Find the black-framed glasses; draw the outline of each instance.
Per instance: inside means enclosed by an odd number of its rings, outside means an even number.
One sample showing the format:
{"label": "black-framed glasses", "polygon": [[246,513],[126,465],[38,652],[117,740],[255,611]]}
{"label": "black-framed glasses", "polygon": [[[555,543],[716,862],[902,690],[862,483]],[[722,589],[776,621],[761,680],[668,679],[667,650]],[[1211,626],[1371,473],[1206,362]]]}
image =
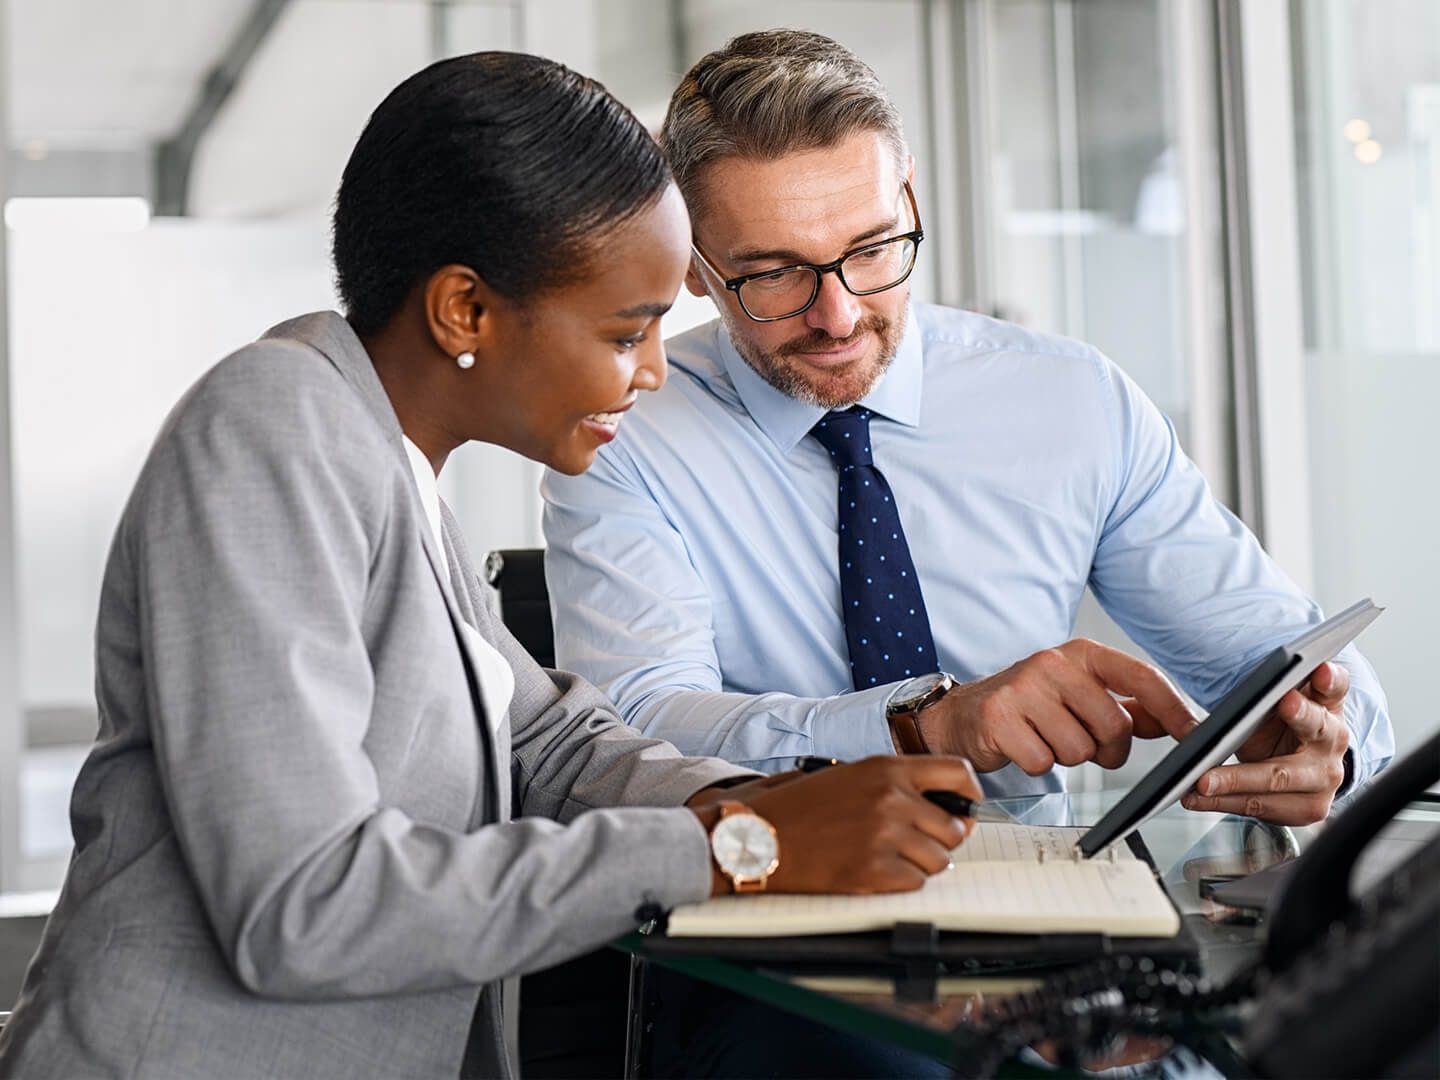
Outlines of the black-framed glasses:
{"label": "black-framed glasses", "polygon": [[894,288],[906,280],[914,268],[919,243],[924,237],[916,201],[908,181],[902,181],[903,190],[908,199],[915,228],[908,232],[855,248],[829,264],[793,264],[726,279],[696,245],[692,244],[694,254],[726,289],[735,293],[743,311],[752,321],[767,322],[796,316],[808,310],[818,297],[822,275],[834,272],[843,286],[853,295],[868,296]]}

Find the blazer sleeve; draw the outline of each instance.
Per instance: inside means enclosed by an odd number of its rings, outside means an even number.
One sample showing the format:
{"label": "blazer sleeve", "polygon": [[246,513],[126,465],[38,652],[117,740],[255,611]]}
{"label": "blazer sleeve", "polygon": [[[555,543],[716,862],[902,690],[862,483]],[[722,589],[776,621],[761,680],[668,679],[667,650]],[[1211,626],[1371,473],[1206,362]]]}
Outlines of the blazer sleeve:
{"label": "blazer sleeve", "polygon": [[[380,697],[362,629],[374,548],[388,521],[385,445],[363,405],[338,380],[295,386],[294,359],[273,346],[203,382],[162,433],[121,524],[116,557],[134,582],[135,617],[155,758],[175,836],[221,950],[241,983],[258,994],[291,998],[332,998],[458,988],[550,965],[634,927],[641,904],[675,905],[707,896],[711,874],[705,832],[691,812],[673,806],[579,817],[567,825],[539,818],[486,825],[469,832],[424,823],[383,802],[372,747],[384,738],[385,709],[404,706]],[[535,782],[553,795],[537,801],[573,816],[589,798],[676,802],[687,784],[703,785],[705,768],[676,765],[671,750],[620,736],[588,689],[523,693]],[[544,724],[559,731],[540,751]],[[535,685],[533,670],[516,682]]]}
{"label": "blazer sleeve", "polygon": [[700,789],[721,780],[760,774],[717,758],[684,757],[671,743],[648,737],[623,722],[610,701],[592,685],[571,672],[542,670],[502,626],[492,638],[516,674],[516,694],[511,706],[512,773],[516,815],[537,814],[568,822],[581,813],[606,807],[679,805]]}
{"label": "blazer sleeve", "polygon": [[759,776],[757,772],[715,757],[687,757],[669,742],[647,736],[625,723],[613,701],[583,678],[569,672],[542,669],[494,612],[493,595],[475,572],[459,524],[443,501],[440,508],[448,543],[459,570],[456,577],[468,594],[470,612],[478,630],[504,656],[516,681],[509,711],[513,811],[516,816],[539,815],[568,821],[584,811],[607,807],[679,805],[700,789],[721,780]]}

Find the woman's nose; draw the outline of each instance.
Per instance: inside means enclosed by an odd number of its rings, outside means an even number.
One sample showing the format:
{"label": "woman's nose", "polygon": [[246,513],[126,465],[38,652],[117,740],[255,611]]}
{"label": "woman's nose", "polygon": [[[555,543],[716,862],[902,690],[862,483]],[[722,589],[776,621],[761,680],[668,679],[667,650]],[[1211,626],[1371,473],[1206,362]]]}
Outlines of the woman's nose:
{"label": "woman's nose", "polygon": [[637,359],[636,367],[632,377],[632,387],[638,390],[656,391],[663,386],[667,376],[667,362],[663,341],[657,328],[655,333],[648,338],[636,351]]}

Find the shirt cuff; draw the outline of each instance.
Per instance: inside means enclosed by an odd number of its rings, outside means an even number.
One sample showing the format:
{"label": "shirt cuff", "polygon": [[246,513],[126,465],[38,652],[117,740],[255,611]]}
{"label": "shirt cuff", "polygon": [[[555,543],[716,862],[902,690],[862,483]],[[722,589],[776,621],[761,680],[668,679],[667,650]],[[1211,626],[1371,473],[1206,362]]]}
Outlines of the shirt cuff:
{"label": "shirt cuff", "polygon": [[875,755],[891,755],[899,753],[892,740],[886,714],[887,704],[911,679],[837,696],[824,701],[823,710],[812,727],[812,755],[837,758],[842,761],[852,761]]}

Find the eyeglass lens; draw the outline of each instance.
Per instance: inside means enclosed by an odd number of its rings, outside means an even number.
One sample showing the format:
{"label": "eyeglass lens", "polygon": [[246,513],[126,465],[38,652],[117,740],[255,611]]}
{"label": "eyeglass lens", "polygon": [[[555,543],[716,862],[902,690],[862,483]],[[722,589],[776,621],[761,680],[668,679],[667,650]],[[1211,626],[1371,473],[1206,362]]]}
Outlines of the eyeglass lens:
{"label": "eyeglass lens", "polygon": [[[809,305],[818,289],[818,273],[809,267],[796,267],[748,280],[739,288],[739,297],[746,310],[753,316],[761,318],[777,318],[797,313]],[[866,247],[847,256],[839,267],[840,278],[850,292],[860,294],[882,291],[899,283],[909,271],[915,256],[915,244],[910,237],[898,237],[890,241]]]}

